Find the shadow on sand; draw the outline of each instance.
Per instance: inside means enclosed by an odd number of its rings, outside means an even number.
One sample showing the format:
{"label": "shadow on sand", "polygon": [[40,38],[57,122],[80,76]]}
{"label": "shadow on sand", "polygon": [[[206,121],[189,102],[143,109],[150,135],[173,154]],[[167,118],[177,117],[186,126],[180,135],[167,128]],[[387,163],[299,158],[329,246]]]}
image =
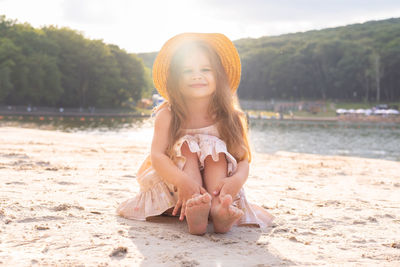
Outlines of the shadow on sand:
{"label": "shadow on sand", "polygon": [[293,263],[280,257],[278,251],[270,251],[268,238],[271,228],[262,229],[254,227],[234,227],[231,231],[226,234],[215,234],[211,223],[209,224],[206,235],[200,236],[195,236],[188,233],[186,223],[179,221],[176,217],[160,216],[156,216],[147,221],[135,221],[117,217],[117,221],[128,229],[128,237],[141,255],[131,255],[140,259],[137,263],[141,266],[241,266],[248,266],[293,265]]}

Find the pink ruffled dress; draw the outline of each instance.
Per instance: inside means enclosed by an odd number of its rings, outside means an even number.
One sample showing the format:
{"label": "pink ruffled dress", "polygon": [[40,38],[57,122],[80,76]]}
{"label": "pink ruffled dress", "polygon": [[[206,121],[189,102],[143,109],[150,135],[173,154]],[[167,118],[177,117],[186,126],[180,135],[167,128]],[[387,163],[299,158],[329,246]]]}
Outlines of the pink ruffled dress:
{"label": "pink ruffled dress", "polygon": [[[150,156],[148,156],[139,169],[137,176],[137,180],[140,186],[140,191],[136,196],[121,203],[117,209],[119,215],[129,219],[144,220],[149,217],[160,215],[171,208],[173,208],[177,202],[177,193],[173,185],[166,182],[160,177],[154,169],[151,164]],[[219,134],[215,124],[207,127],[196,129],[185,129],[184,136],[179,139],[173,146],[173,150],[176,156],[175,163],[179,169],[183,169],[186,160],[181,151],[182,146],[186,141],[189,148],[192,153],[197,153],[202,170],[204,167],[204,162],[207,156],[211,156],[214,161],[219,161],[219,153],[224,153],[227,160],[228,176],[230,176],[236,171],[237,163],[235,159],[227,150],[226,143],[219,138]],[[245,213],[237,223],[239,225],[255,225],[261,227],[265,227],[271,224],[274,217],[261,207],[247,202],[243,187],[233,201],[233,205],[241,210]]]}

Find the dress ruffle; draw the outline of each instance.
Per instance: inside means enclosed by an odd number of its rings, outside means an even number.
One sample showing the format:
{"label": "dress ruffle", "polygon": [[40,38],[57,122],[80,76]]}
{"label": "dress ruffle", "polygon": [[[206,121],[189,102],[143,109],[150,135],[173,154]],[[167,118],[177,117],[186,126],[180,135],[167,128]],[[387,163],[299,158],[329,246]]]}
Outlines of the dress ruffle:
{"label": "dress ruffle", "polygon": [[129,219],[144,220],[148,217],[160,215],[170,208],[174,207],[177,201],[176,194],[170,189],[166,183],[157,177],[154,176],[153,179],[149,176],[144,180],[151,181],[152,185],[151,187],[147,187],[148,190],[142,192],[142,185],[141,188],[141,192],[133,198],[127,200],[120,204],[117,209],[117,213],[121,216],[125,217]]}
{"label": "dress ruffle", "polygon": [[209,135],[201,134],[197,134],[193,135],[186,135],[180,138],[175,144],[173,148],[176,156],[176,163],[179,168],[183,169],[186,159],[181,152],[182,145],[186,142],[188,145],[189,150],[193,153],[197,153],[201,169],[204,169],[204,162],[207,157],[210,156],[212,157],[213,161],[219,161],[219,153],[224,153],[227,160],[228,176],[231,176],[236,169],[237,163],[235,159],[227,150],[226,143],[217,137]]}
{"label": "dress ruffle", "polygon": [[239,209],[243,211],[244,215],[238,220],[237,225],[253,225],[261,227],[266,227],[270,225],[274,217],[262,208],[248,202],[245,195],[244,189],[242,188],[234,199],[232,205]]}

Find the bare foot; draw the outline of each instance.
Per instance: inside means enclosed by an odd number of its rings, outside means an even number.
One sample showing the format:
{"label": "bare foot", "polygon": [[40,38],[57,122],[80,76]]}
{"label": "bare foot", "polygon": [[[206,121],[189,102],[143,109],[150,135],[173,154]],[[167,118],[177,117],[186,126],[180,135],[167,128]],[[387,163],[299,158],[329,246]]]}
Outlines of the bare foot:
{"label": "bare foot", "polygon": [[240,219],[243,215],[243,211],[237,208],[232,205],[232,197],[229,195],[225,195],[222,199],[216,198],[213,201],[213,205],[211,209],[211,216],[213,221],[214,227],[214,231],[217,233],[225,233],[229,231],[235,222]]}
{"label": "bare foot", "polygon": [[207,193],[201,195],[196,195],[192,198],[187,201],[186,206],[186,218],[190,233],[196,235],[203,235],[206,231],[208,223],[208,219],[211,205],[211,196]]}

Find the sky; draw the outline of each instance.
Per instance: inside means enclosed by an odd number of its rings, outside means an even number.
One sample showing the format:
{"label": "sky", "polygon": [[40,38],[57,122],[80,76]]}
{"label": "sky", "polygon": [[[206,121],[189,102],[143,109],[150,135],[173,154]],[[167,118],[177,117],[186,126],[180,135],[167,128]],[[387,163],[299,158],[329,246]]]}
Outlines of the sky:
{"label": "sky", "polygon": [[0,0],[0,15],[5,15],[7,19],[16,20],[21,23],[27,22],[37,28],[52,25],[71,28],[80,32],[86,37],[92,39],[102,39],[105,43],[114,44],[130,53],[151,52],[158,51],[167,40],[177,34],[184,32],[221,32],[233,40],[244,38],[258,38],[264,36],[273,36],[290,33],[341,26],[369,21],[400,17],[400,0],[139,0]]}

